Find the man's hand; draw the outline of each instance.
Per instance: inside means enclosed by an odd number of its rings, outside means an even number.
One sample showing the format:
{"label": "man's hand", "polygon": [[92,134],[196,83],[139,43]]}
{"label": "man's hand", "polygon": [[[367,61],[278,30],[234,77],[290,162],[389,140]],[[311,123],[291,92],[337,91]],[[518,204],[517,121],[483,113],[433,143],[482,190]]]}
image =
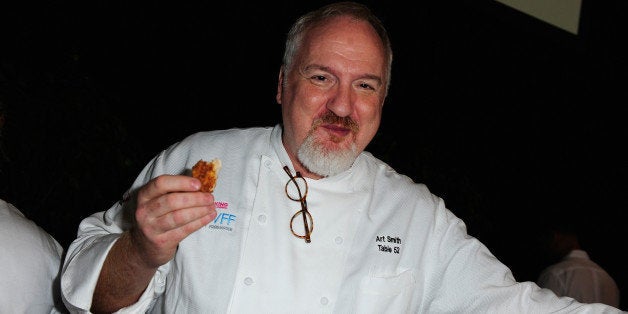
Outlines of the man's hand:
{"label": "man's hand", "polygon": [[153,179],[140,189],[137,196],[137,209],[135,213],[135,224],[131,232],[131,239],[147,267],[157,267],[167,262],[174,257],[178,244],[189,235],[209,223],[216,217],[216,213],[213,195],[209,193],[198,192],[201,186],[200,180],[188,176],[178,175],[163,175]]}
{"label": "man's hand", "polygon": [[162,175],[152,180],[140,189],[137,195],[137,208],[135,214],[135,223],[129,232],[124,232],[111,249],[102,267],[93,297],[91,311],[95,313],[113,312],[137,302],[158,268],[173,258],[179,243],[189,235],[212,221],[216,216],[213,194],[199,191],[201,184],[199,180],[190,176],[176,175]]}

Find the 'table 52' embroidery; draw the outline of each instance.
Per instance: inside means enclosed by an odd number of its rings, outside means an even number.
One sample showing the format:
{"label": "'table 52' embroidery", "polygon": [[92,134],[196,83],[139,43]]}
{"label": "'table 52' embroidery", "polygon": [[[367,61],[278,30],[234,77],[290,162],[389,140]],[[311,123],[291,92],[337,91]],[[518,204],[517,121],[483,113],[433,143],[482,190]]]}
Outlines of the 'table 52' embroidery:
{"label": "'table 52' embroidery", "polygon": [[383,252],[399,254],[400,252],[400,246],[394,245],[390,245],[392,244],[396,244],[400,245],[402,242],[400,238],[398,237],[385,236],[381,235],[383,236],[376,236],[376,241],[378,248],[379,251]]}

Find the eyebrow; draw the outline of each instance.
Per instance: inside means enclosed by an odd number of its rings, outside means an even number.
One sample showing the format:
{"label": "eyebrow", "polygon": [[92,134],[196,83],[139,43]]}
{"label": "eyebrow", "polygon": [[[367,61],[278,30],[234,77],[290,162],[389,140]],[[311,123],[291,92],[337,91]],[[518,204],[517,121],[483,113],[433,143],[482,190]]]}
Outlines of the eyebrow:
{"label": "eyebrow", "polygon": [[[317,70],[321,70],[329,73],[333,73],[333,72],[329,67],[320,65],[318,64],[312,64],[307,66],[302,70],[304,71],[313,70],[311,69]],[[383,84],[382,78],[379,76],[372,74],[365,74],[361,76],[360,75],[360,79],[364,79],[373,80],[377,81],[379,84]]]}

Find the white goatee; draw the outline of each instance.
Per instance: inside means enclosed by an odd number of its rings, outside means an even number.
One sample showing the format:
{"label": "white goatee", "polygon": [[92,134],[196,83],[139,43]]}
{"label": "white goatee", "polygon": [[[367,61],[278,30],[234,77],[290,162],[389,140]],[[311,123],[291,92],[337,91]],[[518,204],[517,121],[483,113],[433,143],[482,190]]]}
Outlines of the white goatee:
{"label": "white goatee", "polygon": [[317,143],[316,139],[312,132],[310,132],[298,150],[298,158],[302,165],[311,172],[324,177],[332,176],[342,172],[350,168],[358,155],[355,143],[352,143],[350,148],[332,151],[328,150],[322,143]]}

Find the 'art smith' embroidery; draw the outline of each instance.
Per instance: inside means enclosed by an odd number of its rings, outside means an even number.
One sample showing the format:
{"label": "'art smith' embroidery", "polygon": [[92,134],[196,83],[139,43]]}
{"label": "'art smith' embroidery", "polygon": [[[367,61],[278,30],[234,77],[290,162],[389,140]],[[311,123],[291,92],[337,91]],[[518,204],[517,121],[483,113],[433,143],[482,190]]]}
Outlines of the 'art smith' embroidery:
{"label": "'art smith' embroidery", "polygon": [[375,242],[379,251],[389,253],[400,254],[400,246],[402,242],[401,238],[399,237],[387,236],[382,235],[380,236],[376,236]]}

